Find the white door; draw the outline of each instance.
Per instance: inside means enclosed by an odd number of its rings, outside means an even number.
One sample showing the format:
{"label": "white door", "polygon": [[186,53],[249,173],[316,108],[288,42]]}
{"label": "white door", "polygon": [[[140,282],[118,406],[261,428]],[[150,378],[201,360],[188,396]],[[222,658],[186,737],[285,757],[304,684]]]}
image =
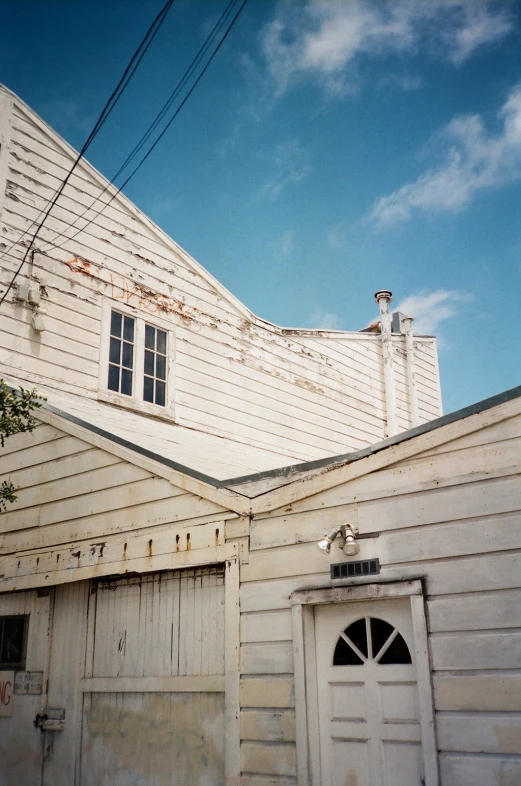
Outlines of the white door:
{"label": "white door", "polygon": [[411,612],[409,597],[386,600],[332,604],[315,607],[317,681],[319,714],[321,786],[421,786],[424,782]]}

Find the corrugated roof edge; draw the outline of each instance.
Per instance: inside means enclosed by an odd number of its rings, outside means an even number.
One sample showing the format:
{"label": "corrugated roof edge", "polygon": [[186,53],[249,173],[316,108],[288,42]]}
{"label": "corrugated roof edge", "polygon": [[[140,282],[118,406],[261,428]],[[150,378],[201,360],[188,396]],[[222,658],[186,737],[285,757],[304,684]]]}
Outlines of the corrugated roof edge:
{"label": "corrugated roof edge", "polygon": [[481,412],[521,396],[521,385],[496,395],[418,426],[357,451],[293,465],[273,470],[264,471],[219,482],[221,486],[229,487],[273,477],[288,478],[293,474],[316,470],[334,465],[341,465],[353,462],[379,452],[391,446],[399,444],[420,435]]}

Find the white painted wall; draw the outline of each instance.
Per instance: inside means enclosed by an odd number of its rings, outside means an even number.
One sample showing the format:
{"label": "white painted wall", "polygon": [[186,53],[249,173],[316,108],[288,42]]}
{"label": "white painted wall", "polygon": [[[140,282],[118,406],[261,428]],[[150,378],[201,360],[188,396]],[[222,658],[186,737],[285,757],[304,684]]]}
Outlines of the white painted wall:
{"label": "white painted wall", "polygon": [[[258,319],[123,197],[116,198],[100,216],[88,208],[105,186],[104,178],[84,162],[76,170],[37,241],[33,262],[25,264],[18,282],[36,281],[42,292],[40,311],[47,329],[38,335],[30,326],[32,309],[9,295],[1,309],[2,348],[0,352],[0,374],[12,375],[26,385],[45,385],[90,398],[97,398],[103,303],[110,302],[172,330],[175,337],[173,406],[176,423],[288,456],[294,461],[309,460],[354,450],[384,438],[385,413],[380,336],[375,334],[284,330]],[[24,253],[32,221],[36,221],[75,158],[73,151],[20,101],[1,88],[2,102],[12,105],[12,113],[3,117],[1,132],[7,141],[0,154],[0,189],[5,175],[5,190],[0,197],[0,252],[2,256],[0,286],[8,283]],[[417,339],[418,381],[421,420],[428,420],[440,414],[434,339]],[[398,417],[401,430],[411,426],[402,335],[392,340],[396,362]],[[84,231],[66,241],[58,235],[73,222]]]}
{"label": "white painted wall", "polygon": [[[377,582],[421,578],[424,582],[442,786],[486,786],[521,782],[521,677],[519,670],[521,612],[519,582],[521,535],[521,405],[518,399],[474,416],[472,427],[464,419],[352,465],[359,472],[363,461],[373,462],[374,471],[337,485],[331,472],[321,480],[331,485],[323,491],[303,498],[305,484],[295,483],[297,494],[290,502],[290,486],[280,490],[281,507],[252,517],[249,562],[241,568],[241,732],[245,785],[256,786],[284,771],[285,783],[296,784],[294,667],[290,595],[297,590],[335,585],[329,578],[329,563],[347,561],[334,543],[329,562],[316,548],[314,543],[335,525],[347,521],[359,527],[361,533],[378,532],[380,537],[360,540],[360,559],[378,557],[382,566]],[[370,576],[357,581],[368,584]]]}
{"label": "white painted wall", "polygon": [[[521,770],[518,717],[521,680],[519,673],[520,629],[519,551],[521,547],[521,399],[517,398],[388,448],[359,461],[276,489],[251,501],[256,511],[249,527],[246,507],[240,517],[225,506],[227,490],[208,490],[214,499],[205,499],[205,485],[186,477],[186,483],[198,484],[189,492],[170,470],[140,456],[132,463],[117,454],[122,448],[104,449],[51,424],[38,426],[34,435],[20,434],[8,439],[1,460],[19,487],[20,501],[0,518],[2,591],[65,584],[81,593],[80,580],[132,571],[139,573],[224,562],[240,555],[240,661],[226,677],[229,686],[239,679],[242,784],[253,786],[277,780],[296,785],[294,645],[289,596],[296,590],[331,586],[328,562],[314,545],[334,525],[347,521],[359,527],[361,534],[378,532],[380,536],[360,540],[360,558],[379,557],[383,582],[423,579],[424,585],[442,786],[487,786],[505,772],[516,781]],[[237,604],[237,587],[229,586],[227,604]],[[236,656],[231,618],[228,657]],[[334,544],[330,562],[345,560]]]}

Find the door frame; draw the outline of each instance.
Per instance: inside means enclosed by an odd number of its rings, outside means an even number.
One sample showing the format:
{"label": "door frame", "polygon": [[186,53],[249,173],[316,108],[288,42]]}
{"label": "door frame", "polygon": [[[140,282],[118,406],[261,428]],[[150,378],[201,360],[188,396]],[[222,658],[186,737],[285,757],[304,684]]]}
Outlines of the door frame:
{"label": "door frame", "polygon": [[425,775],[425,786],[439,786],[439,775],[434,720],[434,708],[423,587],[420,580],[393,583],[332,587],[314,590],[299,590],[291,594],[295,683],[297,768],[297,786],[320,786],[320,748],[318,723],[308,723],[308,718],[318,719],[318,693],[316,667],[315,617],[314,609],[317,605],[377,600],[400,597],[410,597],[417,676],[423,758]]}

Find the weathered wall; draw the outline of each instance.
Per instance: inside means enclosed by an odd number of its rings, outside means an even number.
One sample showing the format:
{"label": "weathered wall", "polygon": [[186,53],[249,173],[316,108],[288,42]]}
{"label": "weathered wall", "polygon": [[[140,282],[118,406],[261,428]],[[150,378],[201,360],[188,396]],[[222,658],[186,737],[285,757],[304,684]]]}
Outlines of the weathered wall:
{"label": "weathered wall", "polygon": [[[502,406],[512,416],[466,436],[454,437],[463,426],[458,422],[444,427],[448,440],[440,445],[441,429],[422,436],[424,450],[419,455],[252,518],[249,563],[241,568],[241,723],[243,783],[252,786],[270,783],[296,784],[294,690],[290,594],[297,589],[330,585],[329,564],[314,545],[330,528],[347,520],[359,527],[361,533],[379,531],[379,537],[361,541],[359,559],[378,557],[382,565],[380,581],[422,577],[425,581],[430,648],[442,786],[489,786],[493,783],[510,784],[521,782],[520,702],[521,592],[519,585],[521,538],[521,419],[519,399]],[[331,562],[346,561],[344,556],[332,546]],[[487,413],[476,416],[486,422]]]}
{"label": "weathered wall", "polygon": [[[290,450],[295,461],[317,458],[353,450],[384,438],[385,414],[380,337],[373,334],[333,334],[325,332],[283,331],[254,317],[124,198],[117,198],[98,216],[99,203],[80,218],[103,189],[105,181],[86,164],[79,165],[38,239],[33,260],[26,263],[18,280],[39,283],[43,297],[40,308],[47,329],[38,335],[30,326],[32,310],[9,296],[3,305],[0,319],[3,338],[0,356],[0,373],[11,374],[29,384],[45,384],[83,396],[97,397],[102,300],[131,307],[145,318],[158,318],[175,331],[174,365],[175,371],[174,409],[176,422],[285,454]],[[7,140],[2,149],[0,164],[0,251],[2,258],[0,285],[7,283],[18,266],[37,220],[72,163],[73,153],[59,138],[16,100],[10,118],[4,113],[2,129]],[[420,415],[425,420],[440,415],[434,339],[418,339]],[[410,426],[403,355],[404,339],[394,338],[400,428]],[[3,102],[11,103],[10,94],[3,93]]]}
{"label": "weathered wall", "polygon": [[156,570],[223,561],[231,548],[225,545],[225,520],[236,516],[220,505],[177,487],[169,480],[166,468],[162,476],[47,424],[40,424],[33,434],[18,434],[9,438],[0,453],[0,476],[10,479],[17,489],[18,500],[0,515],[0,587],[4,590],[43,586],[118,573]]}

